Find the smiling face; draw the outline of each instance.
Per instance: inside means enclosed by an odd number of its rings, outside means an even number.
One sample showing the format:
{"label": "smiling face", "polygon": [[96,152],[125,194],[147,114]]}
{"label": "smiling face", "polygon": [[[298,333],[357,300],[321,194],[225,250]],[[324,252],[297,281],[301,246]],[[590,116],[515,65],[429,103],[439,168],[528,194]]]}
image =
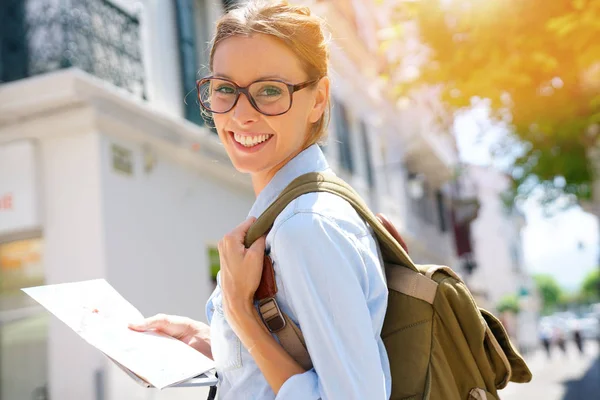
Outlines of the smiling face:
{"label": "smiling face", "polygon": [[[326,106],[329,93],[329,81],[325,77],[316,84],[295,92],[293,96],[292,107],[284,114],[276,116],[266,116],[255,109],[245,95],[241,94],[235,108],[224,114],[213,114],[214,122],[220,138],[233,164],[238,171],[252,174],[253,182],[259,179],[267,182],[288,161],[303,150],[312,125],[322,116]],[[245,87],[258,80],[273,79],[296,85],[314,78],[308,76],[294,52],[278,39],[264,34],[257,34],[252,36],[234,36],[221,41],[215,49],[212,68],[213,76],[230,80],[241,87]],[[252,85],[259,89],[252,94],[259,102],[263,96],[265,102],[269,102],[268,96],[277,95],[278,87],[263,87]],[[228,88],[224,87],[220,92],[222,96],[227,95]],[[284,96],[288,96],[287,88],[285,88]]]}

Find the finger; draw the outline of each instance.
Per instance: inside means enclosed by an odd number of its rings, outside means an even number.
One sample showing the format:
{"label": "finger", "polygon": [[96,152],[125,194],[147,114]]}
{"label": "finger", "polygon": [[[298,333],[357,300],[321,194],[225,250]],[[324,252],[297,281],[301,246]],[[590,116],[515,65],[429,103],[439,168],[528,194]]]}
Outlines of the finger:
{"label": "finger", "polygon": [[163,314],[158,314],[154,316],[146,319],[141,323],[137,323],[129,324],[129,328],[133,330],[142,332],[153,329],[156,330],[162,330],[168,326],[170,322],[167,316]]}
{"label": "finger", "polygon": [[247,233],[249,229],[256,220],[256,218],[254,217],[250,217],[247,219],[232,231],[232,235],[233,235],[237,242],[243,243]]}
{"label": "finger", "polygon": [[264,257],[266,242],[266,237],[267,236],[263,235],[254,242],[250,247],[247,252],[247,255],[254,258],[258,259],[262,259]]}

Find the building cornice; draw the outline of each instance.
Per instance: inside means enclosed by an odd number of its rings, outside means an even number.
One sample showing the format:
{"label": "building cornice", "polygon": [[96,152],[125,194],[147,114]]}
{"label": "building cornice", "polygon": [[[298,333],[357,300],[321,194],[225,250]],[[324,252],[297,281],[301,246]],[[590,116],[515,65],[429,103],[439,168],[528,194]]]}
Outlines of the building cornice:
{"label": "building cornice", "polygon": [[251,190],[251,183],[247,176],[236,171],[231,164],[225,151],[218,139],[208,128],[200,127],[181,118],[174,117],[153,108],[151,104],[136,98],[128,93],[78,69],[66,69],[5,84],[0,87],[0,143],[26,138],[39,139],[52,135],[56,136],[90,132],[94,132],[121,137],[151,146],[158,153],[163,153],[178,162],[183,163],[194,169],[199,169],[242,189]]}

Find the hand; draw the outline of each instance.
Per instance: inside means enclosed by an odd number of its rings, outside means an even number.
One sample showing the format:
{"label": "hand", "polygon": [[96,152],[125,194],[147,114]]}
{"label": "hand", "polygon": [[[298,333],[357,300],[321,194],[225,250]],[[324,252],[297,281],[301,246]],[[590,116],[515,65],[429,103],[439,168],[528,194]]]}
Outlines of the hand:
{"label": "hand", "polygon": [[172,315],[158,314],[146,319],[141,324],[129,324],[129,328],[135,331],[142,332],[151,330],[165,334],[179,340],[192,347],[203,354],[208,358],[213,359],[211,350],[210,327],[202,322],[196,321],[186,317]]}
{"label": "hand", "polygon": [[246,249],[244,245],[244,241],[247,231],[256,219],[249,218],[224,237],[218,244],[220,259],[220,282],[223,295],[223,308],[230,323],[235,322],[235,314],[248,311],[252,308],[254,296],[261,279],[265,247],[265,236],[255,241],[250,248]]}

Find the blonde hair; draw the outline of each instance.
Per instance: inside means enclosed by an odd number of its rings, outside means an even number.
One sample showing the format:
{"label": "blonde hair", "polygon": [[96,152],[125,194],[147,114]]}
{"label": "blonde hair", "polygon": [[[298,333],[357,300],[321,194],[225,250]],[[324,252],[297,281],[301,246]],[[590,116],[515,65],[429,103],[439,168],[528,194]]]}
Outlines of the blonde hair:
{"label": "blonde hair", "polygon": [[[214,55],[217,46],[224,40],[233,36],[250,36],[254,34],[263,34],[270,35],[280,40],[292,50],[299,59],[310,80],[319,79],[328,75],[329,48],[325,33],[324,20],[312,14],[308,7],[291,5],[286,1],[251,0],[241,7],[232,9],[217,21],[216,29],[211,46],[209,67],[212,72]],[[308,136],[306,146],[325,141],[331,110],[331,101],[328,97],[326,110],[318,121],[314,123]]]}

